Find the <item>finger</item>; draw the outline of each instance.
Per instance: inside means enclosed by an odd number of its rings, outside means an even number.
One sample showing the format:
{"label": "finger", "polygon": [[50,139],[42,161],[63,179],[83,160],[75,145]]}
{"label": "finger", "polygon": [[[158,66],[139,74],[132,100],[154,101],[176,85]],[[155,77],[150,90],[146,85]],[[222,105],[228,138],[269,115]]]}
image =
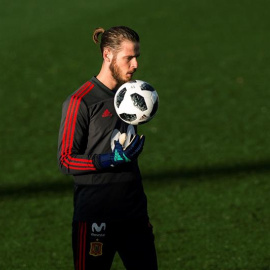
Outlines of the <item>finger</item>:
{"label": "finger", "polygon": [[135,134],[137,135],[134,135],[130,142],[126,147],[125,149],[127,149],[125,150],[131,149],[135,147],[136,147],[136,146],[139,142],[140,138],[139,135]]}
{"label": "finger", "polygon": [[115,146],[114,149],[122,149],[122,146],[119,142],[119,140],[115,140],[114,142]]}
{"label": "finger", "polygon": [[140,138],[140,139],[137,149],[137,155],[138,155],[142,152],[145,141],[145,136],[142,135]]}
{"label": "finger", "polygon": [[125,142],[127,137],[126,133],[122,133],[119,137],[119,143],[123,146]]}
{"label": "finger", "polygon": [[145,136],[143,135],[141,135],[140,140],[142,144],[143,146],[145,142]]}

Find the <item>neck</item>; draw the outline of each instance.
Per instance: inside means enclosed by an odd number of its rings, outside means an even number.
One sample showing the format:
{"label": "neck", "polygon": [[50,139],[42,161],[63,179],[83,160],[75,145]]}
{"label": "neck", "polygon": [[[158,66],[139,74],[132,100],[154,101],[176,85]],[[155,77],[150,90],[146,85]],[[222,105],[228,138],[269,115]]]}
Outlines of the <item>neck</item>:
{"label": "neck", "polygon": [[112,90],[116,88],[118,85],[117,86],[117,81],[115,79],[112,75],[111,71],[108,64],[104,61],[102,64],[99,74],[95,77],[107,87]]}
{"label": "neck", "polygon": [[105,74],[102,72],[101,72],[95,77],[107,87],[111,90],[115,89],[117,87],[117,83],[113,77],[107,73]]}

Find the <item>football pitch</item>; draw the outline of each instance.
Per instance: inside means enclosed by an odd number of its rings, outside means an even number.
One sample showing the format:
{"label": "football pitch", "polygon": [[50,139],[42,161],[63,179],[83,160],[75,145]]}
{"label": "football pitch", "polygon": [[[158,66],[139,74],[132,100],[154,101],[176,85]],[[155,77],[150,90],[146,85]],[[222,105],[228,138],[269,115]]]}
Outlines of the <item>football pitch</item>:
{"label": "football pitch", "polygon": [[[151,122],[139,127],[139,133],[146,136],[145,148],[139,160],[148,201],[149,213],[154,229],[160,270],[270,270],[270,80],[270,23],[269,16],[270,2],[266,0],[241,0],[237,1],[199,0],[138,1],[110,0],[92,1],[35,0],[15,1],[1,0],[0,22],[0,118],[0,178],[1,234],[0,257],[0,269],[11,270],[53,270],[72,269],[71,232],[73,189],[72,178],[61,174],[57,166],[56,153],[62,103],[67,96],[99,71],[101,63],[100,51],[90,38],[94,28],[127,25],[136,30],[141,36],[141,54],[136,78],[150,82],[159,93],[160,105],[157,115]],[[124,269],[120,259],[116,257],[111,270]]]}

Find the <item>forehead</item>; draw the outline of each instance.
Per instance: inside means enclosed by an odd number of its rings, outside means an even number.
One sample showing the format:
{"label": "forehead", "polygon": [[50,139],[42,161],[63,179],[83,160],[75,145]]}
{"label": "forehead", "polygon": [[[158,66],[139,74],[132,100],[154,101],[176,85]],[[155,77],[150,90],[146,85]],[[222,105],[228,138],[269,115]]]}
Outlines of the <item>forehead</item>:
{"label": "forehead", "polygon": [[137,42],[133,42],[128,40],[124,40],[121,44],[120,49],[118,52],[119,55],[126,56],[138,56],[140,53],[140,44]]}

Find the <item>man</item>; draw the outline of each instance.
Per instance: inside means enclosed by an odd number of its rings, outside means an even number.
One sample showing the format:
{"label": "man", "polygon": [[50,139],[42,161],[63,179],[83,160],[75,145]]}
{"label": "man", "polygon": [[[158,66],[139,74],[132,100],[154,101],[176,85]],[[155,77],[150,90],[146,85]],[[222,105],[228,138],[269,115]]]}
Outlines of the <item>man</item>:
{"label": "man", "polygon": [[65,174],[70,174],[74,176],[74,208],[72,238],[74,264],[75,270],[101,270],[110,269],[115,253],[118,252],[127,270],[157,270],[157,262],[152,227],[149,221],[147,210],[147,201],[143,188],[137,159],[143,148],[145,138],[136,134],[136,127],[127,124],[120,120],[115,111],[113,103],[115,92],[122,84],[132,79],[134,73],[138,67],[137,59],[140,54],[140,46],[138,33],[127,27],[121,26],[108,29],[98,28],[93,32],[93,41],[98,44],[101,35],[100,47],[103,59],[102,65],[99,73],[83,85],[64,102],[62,112],[62,117],[59,134],[58,157],[60,170]]}

